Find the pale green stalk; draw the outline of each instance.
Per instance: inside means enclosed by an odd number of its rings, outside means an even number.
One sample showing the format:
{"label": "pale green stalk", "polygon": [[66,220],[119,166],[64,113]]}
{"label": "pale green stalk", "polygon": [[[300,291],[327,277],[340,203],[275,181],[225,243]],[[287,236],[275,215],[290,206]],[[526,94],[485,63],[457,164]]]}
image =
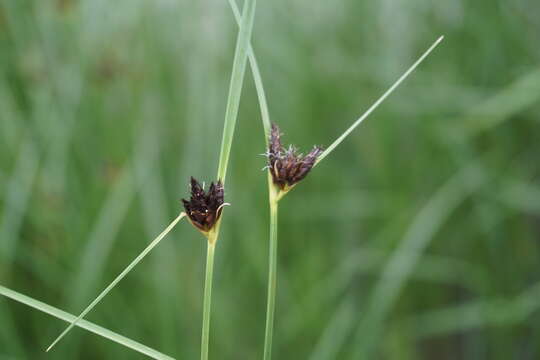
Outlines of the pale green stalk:
{"label": "pale green stalk", "polygon": [[440,36],[435,42],[403,75],[369,108],[361,117],[357,120],[339,137],[319,156],[315,165],[315,166],[333,151],[341,142],[373,112],[404,80],[424,61],[431,52],[435,49],[444,38],[444,36]]}
{"label": "pale green stalk", "polygon": [[73,327],[105,297],[140,261],[156,246],[161,242],[161,241],[186,214],[182,212],[179,216],[170,223],[168,227],[145,248],[122,272],[98,295],[83,311],[78,317],[73,320],[70,324],[53,342],[46,350],[47,352],[53,348]]}
{"label": "pale green stalk", "polygon": [[211,306],[211,299],[212,285],[215,243],[209,239],[207,249],[206,269],[205,284],[204,293],[203,316],[203,321],[201,341],[201,359],[208,359],[209,339],[210,322]]}
{"label": "pale green stalk", "polygon": [[[258,98],[260,104],[260,108],[263,125],[265,133],[265,140],[267,144],[270,133],[271,126],[268,105],[259,68],[251,43],[248,49],[248,57],[250,64]],[[239,27],[240,26],[241,20],[241,15],[237,5],[234,0],[228,0],[234,15],[236,21]]]}
{"label": "pale green stalk", "polygon": [[[245,71],[247,64],[248,51],[253,27],[256,7],[256,0],[245,0],[234,59],[228,98],[219,161],[217,179],[225,183],[226,175],[239,107]],[[211,297],[213,278],[213,269],[215,246],[219,237],[220,221],[218,222],[213,230],[207,235],[208,239],[208,244],[203,305],[202,337],[201,338],[201,360],[207,360],[208,356],[211,309]]]}
{"label": "pale green stalk", "polygon": [[[218,178],[224,182],[225,178],[226,172],[239,105],[244,74],[247,61],[247,51],[254,21],[254,16],[256,4],[256,0],[247,0],[244,9],[243,19],[236,50],[226,114],[225,119],[224,131],[220,156],[220,163],[218,171]],[[181,219],[186,214],[182,213],[171,223],[163,233],[159,236],[88,306],[59,336],[47,349],[46,352],[51,349],[96,305],[144,258],[166,235]],[[201,355],[203,359],[207,359],[208,349],[208,339],[209,329],[213,260],[213,248],[218,235],[216,231],[214,240],[209,247],[209,255],[207,261],[207,270],[205,286],[205,294],[204,305],[205,309],[203,317],[203,349]]]}
{"label": "pale green stalk", "polygon": [[[128,338],[85,320],[81,320],[75,323],[79,327],[94,333],[122,345],[132,349],[140,353],[148,356],[154,359],[163,360],[174,360],[173,358]],[[7,288],[0,285],[0,294],[6,297],[33,308],[67,322],[74,323],[77,318],[76,316],[29,297]]]}
{"label": "pale green stalk", "polygon": [[[277,259],[278,231],[277,227],[278,221],[278,206],[279,198],[277,190],[272,181],[270,174],[268,173],[269,200],[270,206],[270,232],[269,255],[269,265],[266,320],[265,330],[264,359],[268,360],[271,359],[271,355],[273,339],[273,331],[275,307],[277,276]],[[268,105],[259,68],[252,46],[249,44],[248,53],[248,57],[257,93],[265,135],[265,141],[267,145],[271,127]],[[237,23],[240,27],[240,12],[234,0],[228,0]]]}
{"label": "pale green stalk", "polygon": [[274,317],[277,279],[277,272],[278,226],[278,197],[277,190],[273,183],[270,175],[268,173],[270,212],[270,232],[269,255],[268,291],[267,294],[267,307],[265,333],[264,354],[264,360],[269,360],[271,357],[273,338]]}
{"label": "pale green stalk", "polygon": [[249,47],[254,21],[256,5],[256,0],[246,0],[243,11],[239,34],[236,46],[227,105],[225,116],[224,127],[218,169],[218,179],[224,183],[228,166],[230,153],[239,107],[245,70],[247,62],[247,54]]}
{"label": "pale green stalk", "polygon": [[[270,209],[270,239],[268,293],[265,335],[264,356],[264,360],[271,360],[271,353],[273,336],[273,327],[275,307],[277,265],[277,225],[278,201],[287,193],[279,191],[274,185],[270,174],[268,174],[269,195]],[[413,72],[437,46],[445,37],[441,36],[375,103],[332,144],[325,150],[317,160],[316,165],[327,156],[364,120]],[[251,45],[249,48],[249,58],[257,92],[259,101],[263,124],[265,131],[265,140],[268,146],[268,138],[270,131],[270,118],[266,98],[258,65]],[[237,22],[239,22],[239,13],[238,8],[234,0],[228,0]]]}

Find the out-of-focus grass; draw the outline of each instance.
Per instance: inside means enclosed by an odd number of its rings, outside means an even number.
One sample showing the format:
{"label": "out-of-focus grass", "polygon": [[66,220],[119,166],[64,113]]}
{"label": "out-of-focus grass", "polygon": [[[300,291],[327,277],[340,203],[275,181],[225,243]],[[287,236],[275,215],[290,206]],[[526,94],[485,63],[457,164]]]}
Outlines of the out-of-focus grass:
{"label": "out-of-focus grass", "polygon": [[[406,359],[537,359],[540,355],[540,320],[538,311],[539,213],[540,98],[539,3],[531,0],[496,0],[341,2],[275,0],[259,4],[253,43],[264,80],[272,116],[289,138],[305,149],[314,143],[328,145],[369,105],[436,35],[446,34],[445,44],[367,121],[288,198],[281,214],[279,281],[273,356],[280,359],[353,359],[358,344],[368,343],[374,358]],[[190,175],[211,179],[217,160],[236,26],[226,0],[185,1],[1,0],[0,15],[0,283],[75,314],[111,278],[177,213]],[[262,355],[268,228],[263,152],[264,145],[255,90],[248,75],[240,111],[236,146],[232,149],[226,198],[231,202],[216,260],[211,352],[223,359],[253,359]],[[202,289],[204,242],[189,228],[179,237],[173,234],[90,315],[90,320],[180,359],[198,357]],[[0,357],[44,359],[43,349],[64,324],[0,298]],[[137,355],[104,340],[79,331],[47,358],[105,358],[132,359]],[[435,212],[427,211],[454,175],[476,161],[483,184],[470,189],[462,200],[453,196]],[[390,271],[398,259],[410,265],[399,279]],[[415,246],[429,230],[429,241],[424,248]]]}

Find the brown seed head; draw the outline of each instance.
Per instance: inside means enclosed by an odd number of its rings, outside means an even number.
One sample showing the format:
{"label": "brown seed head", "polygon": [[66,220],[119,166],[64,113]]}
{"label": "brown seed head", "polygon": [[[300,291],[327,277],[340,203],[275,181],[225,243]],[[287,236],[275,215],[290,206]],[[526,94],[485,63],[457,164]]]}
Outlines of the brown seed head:
{"label": "brown seed head", "polygon": [[193,225],[203,232],[208,233],[215,225],[220,218],[224,202],[224,189],[220,180],[215,184],[212,182],[207,192],[195,178],[191,177],[191,196],[189,201],[182,199],[183,204],[187,215],[191,221]]}
{"label": "brown seed head", "polygon": [[272,124],[267,155],[268,162],[267,167],[271,174],[274,183],[282,190],[286,190],[293,186],[306,177],[313,167],[318,157],[323,151],[321,147],[316,146],[305,156],[298,152],[297,148],[291,145],[286,149],[282,146],[280,129],[276,124]]}

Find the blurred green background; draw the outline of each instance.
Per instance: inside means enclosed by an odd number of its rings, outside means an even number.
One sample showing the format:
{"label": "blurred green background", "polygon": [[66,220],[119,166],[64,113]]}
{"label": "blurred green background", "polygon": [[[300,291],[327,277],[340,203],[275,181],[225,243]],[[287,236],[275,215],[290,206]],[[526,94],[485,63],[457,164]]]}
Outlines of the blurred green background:
{"label": "blurred green background", "polygon": [[[253,40],[269,101],[272,118],[285,132],[284,141],[307,149],[314,144],[329,145],[442,33],[446,40],[405,84],[280,204],[279,276],[274,359],[540,359],[540,350],[540,70],[540,3],[536,0],[369,1],[275,0],[259,1]],[[0,284],[76,314],[181,210],[180,198],[187,196],[189,175],[209,182],[215,175],[237,28],[226,0],[0,0]],[[246,79],[225,198],[233,205],[226,210],[216,257],[210,358],[217,359],[258,359],[262,357],[267,276],[268,212],[262,125],[251,73]],[[88,319],[179,359],[198,359],[206,241],[184,222],[89,315]],[[0,297],[0,359],[139,359],[139,354],[77,328],[49,355],[42,352],[66,324],[27,307]]]}

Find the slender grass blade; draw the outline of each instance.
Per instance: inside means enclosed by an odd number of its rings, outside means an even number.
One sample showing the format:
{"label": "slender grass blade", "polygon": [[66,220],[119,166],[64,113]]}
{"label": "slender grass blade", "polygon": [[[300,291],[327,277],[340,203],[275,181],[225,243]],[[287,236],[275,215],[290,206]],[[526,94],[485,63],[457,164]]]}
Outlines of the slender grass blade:
{"label": "slender grass blade", "polygon": [[181,213],[169,226],[142,251],[103,291],[90,303],[76,319],[72,321],[68,327],[60,334],[46,350],[47,352],[51,350],[71,329],[107,295],[141,260],[164,238],[185,215],[185,213]]}
{"label": "slender grass blade", "polygon": [[229,160],[230,152],[236,124],[240,101],[247,60],[247,56],[254,22],[256,6],[256,0],[246,0],[243,11],[243,15],[238,37],[233,64],[229,93],[225,117],[223,136],[222,140],[217,178],[225,184],[225,179]]}
{"label": "slender grass blade", "polygon": [[440,43],[444,38],[444,36],[440,36],[435,42],[403,75],[369,108],[361,117],[357,120],[339,137],[320,155],[315,164],[315,166],[333,151],[343,140],[371,114],[374,110],[378,108],[387,97],[413,72],[429,55]]}
{"label": "slender grass blade", "polygon": [[[84,329],[127,347],[155,359],[162,360],[173,360],[174,358],[161,353],[147,346],[125,337],[112,331],[85,320],[76,321],[76,326]],[[77,319],[76,316],[61,310],[42,302],[7,288],[0,285],[0,294],[15,301],[43,312],[57,318],[70,323],[74,323]]]}

